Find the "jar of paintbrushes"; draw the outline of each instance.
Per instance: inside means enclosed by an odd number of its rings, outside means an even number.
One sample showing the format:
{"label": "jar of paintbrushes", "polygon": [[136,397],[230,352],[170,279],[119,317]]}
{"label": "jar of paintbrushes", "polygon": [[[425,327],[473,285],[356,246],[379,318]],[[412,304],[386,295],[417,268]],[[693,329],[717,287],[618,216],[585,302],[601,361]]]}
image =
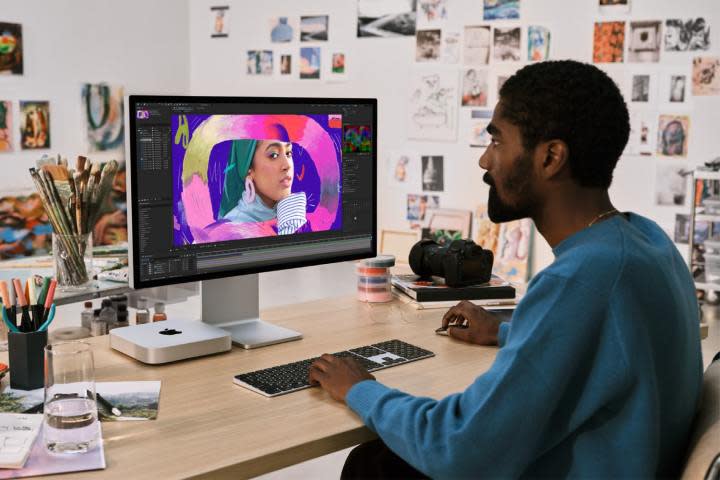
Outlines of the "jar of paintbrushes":
{"label": "jar of paintbrushes", "polygon": [[118,166],[115,160],[103,164],[92,162],[85,157],[78,157],[75,168],[70,168],[66,159],[57,156],[57,160],[45,157],[37,162],[37,168],[31,168],[30,173],[53,229],[52,246],[56,279],[61,290],[71,290],[85,287],[92,281],[92,234],[94,226],[100,215],[103,203],[109,195]]}

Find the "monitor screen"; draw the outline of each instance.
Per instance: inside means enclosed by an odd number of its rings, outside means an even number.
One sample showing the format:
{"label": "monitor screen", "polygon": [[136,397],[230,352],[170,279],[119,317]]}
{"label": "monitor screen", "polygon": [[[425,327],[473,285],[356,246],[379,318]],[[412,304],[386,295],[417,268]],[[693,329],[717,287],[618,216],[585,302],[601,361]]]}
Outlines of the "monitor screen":
{"label": "monitor screen", "polygon": [[134,288],[148,287],[370,257],[376,255],[376,99],[354,99],[129,96],[129,209],[131,281]]}

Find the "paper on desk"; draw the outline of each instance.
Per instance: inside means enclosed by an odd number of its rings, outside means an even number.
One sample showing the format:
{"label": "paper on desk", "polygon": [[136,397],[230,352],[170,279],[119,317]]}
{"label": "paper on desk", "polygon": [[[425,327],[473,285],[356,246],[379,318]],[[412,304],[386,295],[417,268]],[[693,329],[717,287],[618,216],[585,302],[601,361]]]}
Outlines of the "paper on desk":
{"label": "paper on desk", "polygon": [[[157,419],[161,381],[128,381],[126,382],[96,382],[96,392],[121,411],[122,415],[118,418],[107,411],[98,401],[98,409],[101,421],[133,421],[152,420]],[[20,413],[42,402],[44,398],[44,388],[27,391],[7,388],[0,395],[0,412],[13,413]]]}

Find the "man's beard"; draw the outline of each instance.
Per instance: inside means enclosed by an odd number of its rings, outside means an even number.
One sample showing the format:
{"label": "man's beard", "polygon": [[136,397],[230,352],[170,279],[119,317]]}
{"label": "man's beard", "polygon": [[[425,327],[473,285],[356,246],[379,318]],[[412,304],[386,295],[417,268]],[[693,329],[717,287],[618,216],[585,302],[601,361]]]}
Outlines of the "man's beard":
{"label": "man's beard", "polygon": [[490,187],[488,202],[488,213],[490,220],[496,223],[502,223],[529,217],[532,215],[534,204],[534,197],[531,186],[532,170],[532,160],[530,154],[524,154],[517,160],[515,169],[512,173],[505,181],[503,185],[503,190],[507,195],[510,191],[517,200],[513,205],[503,201],[499,196],[495,184],[495,180],[486,172],[483,179]]}

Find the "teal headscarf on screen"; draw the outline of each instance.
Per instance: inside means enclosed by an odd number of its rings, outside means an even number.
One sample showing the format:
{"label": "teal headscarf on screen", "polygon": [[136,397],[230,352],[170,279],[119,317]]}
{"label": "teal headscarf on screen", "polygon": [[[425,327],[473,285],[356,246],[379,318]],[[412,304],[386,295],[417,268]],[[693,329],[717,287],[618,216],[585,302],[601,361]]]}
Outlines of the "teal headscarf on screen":
{"label": "teal headscarf on screen", "polygon": [[230,154],[227,166],[225,170],[225,175],[222,198],[218,214],[218,218],[222,218],[230,211],[237,206],[245,188],[245,179],[251,165],[257,143],[257,140],[233,140]]}

